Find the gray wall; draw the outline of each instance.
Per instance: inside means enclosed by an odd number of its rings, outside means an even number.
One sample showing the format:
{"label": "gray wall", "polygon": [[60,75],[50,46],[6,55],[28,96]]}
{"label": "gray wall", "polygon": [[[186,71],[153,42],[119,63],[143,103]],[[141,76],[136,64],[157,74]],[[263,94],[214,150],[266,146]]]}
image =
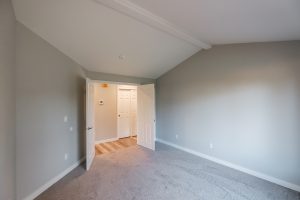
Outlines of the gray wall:
{"label": "gray wall", "polygon": [[[17,199],[21,199],[29,195],[48,181],[69,167],[83,157],[84,149],[83,139],[84,135],[83,115],[84,111],[84,94],[85,82],[82,71],[80,66],[19,23],[18,22],[17,30],[16,77],[17,75],[16,90],[17,103],[16,110],[17,120],[16,133],[17,195]],[[68,160],[64,160],[65,153],[69,153]],[[64,116],[68,116],[68,122],[64,123]],[[72,125],[73,131],[68,130]]]}
{"label": "gray wall", "polygon": [[[157,81],[157,132],[158,138],[239,165],[295,184],[300,185],[300,74],[300,41],[293,42],[265,43],[216,46],[207,51],[201,51],[187,60],[171,71],[161,77]],[[209,143],[214,144],[211,150]],[[176,140],[175,134],[179,134]]]}
{"label": "gray wall", "polygon": [[15,195],[15,18],[12,6],[10,0],[0,0],[0,199],[7,200],[13,200]]}
{"label": "gray wall", "polygon": [[[117,85],[113,84],[108,84],[108,88],[103,88],[100,83],[95,83],[94,101],[95,115],[95,139],[96,141],[114,138],[118,137],[117,136]],[[103,105],[99,105],[99,100],[103,100],[104,104]]]}

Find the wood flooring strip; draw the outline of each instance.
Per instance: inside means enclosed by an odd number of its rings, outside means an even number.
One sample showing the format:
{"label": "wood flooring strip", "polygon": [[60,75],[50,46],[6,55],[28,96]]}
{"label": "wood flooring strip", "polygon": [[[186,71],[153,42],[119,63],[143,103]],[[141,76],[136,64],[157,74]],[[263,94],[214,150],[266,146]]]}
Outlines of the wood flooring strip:
{"label": "wood flooring strip", "polygon": [[101,150],[100,152],[96,147],[95,150],[96,155],[98,155],[102,154]]}
{"label": "wood flooring strip", "polygon": [[102,143],[103,147],[107,148],[110,152],[112,152],[116,151],[116,149],[112,147],[112,146],[107,143],[103,143],[103,145]]}
{"label": "wood flooring strip", "polygon": [[101,146],[101,144],[99,144],[95,147],[99,148],[97,149],[103,153],[109,153],[109,151]]}
{"label": "wood flooring strip", "polygon": [[103,144],[105,143],[99,145],[101,146],[101,147],[105,149],[109,152],[112,152],[112,150],[105,145]]}
{"label": "wood flooring strip", "polygon": [[120,141],[115,142],[124,148],[128,147],[127,146],[127,145],[123,143],[125,142]]}
{"label": "wood flooring strip", "polygon": [[98,144],[95,145],[96,152],[102,153],[100,149],[98,148]]}
{"label": "wood flooring strip", "polygon": [[112,142],[107,143],[113,147],[113,148],[117,150],[123,148],[117,145],[113,142]]}
{"label": "wood flooring strip", "polygon": [[98,143],[96,146],[96,148],[100,153],[101,154],[107,153],[104,151],[103,153],[101,146],[100,148]]}
{"label": "wood flooring strip", "polygon": [[128,140],[128,141],[131,146],[136,144],[138,142],[134,139],[132,138]]}
{"label": "wood flooring strip", "polygon": [[131,137],[127,137],[129,138],[123,138],[116,141],[99,144],[96,144],[95,147],[96,155],[100,155],[99,156],[107,153],[111,153],[116,151],[119,150],[132,146],[136,145],[137,143],[136,139]]}
{"label": "wood flooring strip", "polygon": [[121,149],[125,147],[123,146],[118,143],[116,142],[118,141],[114,141],[113,144],[117,146],[118,146],[119,149]]}

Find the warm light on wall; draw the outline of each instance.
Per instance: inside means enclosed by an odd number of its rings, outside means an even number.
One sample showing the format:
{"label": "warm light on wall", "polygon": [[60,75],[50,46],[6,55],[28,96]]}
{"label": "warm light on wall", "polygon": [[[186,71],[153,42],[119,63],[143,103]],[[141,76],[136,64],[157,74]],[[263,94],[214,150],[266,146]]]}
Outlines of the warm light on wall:
{"label": "warm light on wall", "polygon": [[108,84],[107,83],[103,83],[101,86],[103,87],[101,88],[107,88],[108,86]]}

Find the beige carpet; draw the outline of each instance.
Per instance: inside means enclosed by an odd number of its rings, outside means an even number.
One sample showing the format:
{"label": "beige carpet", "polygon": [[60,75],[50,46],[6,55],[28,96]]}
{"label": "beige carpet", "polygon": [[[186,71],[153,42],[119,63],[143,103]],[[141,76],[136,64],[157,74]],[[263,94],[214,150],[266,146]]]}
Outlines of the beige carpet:
{"label": "beige carpet", "polygon": [[77,168],[37,198],[39,200],[224,200],[300,200],[300,195],[296,192],[251,176],[194,156],[166,146],[158,143],[156,152],[155,152],[136,146],[131,147],[110,153],[97,156],[94,161],[91,170],[86,173],[82,166]]}

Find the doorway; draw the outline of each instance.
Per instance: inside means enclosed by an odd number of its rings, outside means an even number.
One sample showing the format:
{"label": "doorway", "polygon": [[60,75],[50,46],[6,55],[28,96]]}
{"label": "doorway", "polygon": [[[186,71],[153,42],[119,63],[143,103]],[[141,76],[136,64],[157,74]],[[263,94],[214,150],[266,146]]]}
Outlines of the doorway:
{"label": "doorway", "polygon": [[87,79],[86,95],[87,99],[86,104],[86,117],[87,121],[86,134],[86,146],[87,170],[89,169],[95,156],[116,151],[136,144],[150,149],[155,150],[155,97],[154,84],[144,85],[133,85],[122,83],[114,83],[110,82],[94,81]]}
{"label": "doorway", "polygon": [[118,85],[117,94],[117,114],[118,112],[117,124],[118,138],[135,137],[137,136],[137,86],[125,85]]}

